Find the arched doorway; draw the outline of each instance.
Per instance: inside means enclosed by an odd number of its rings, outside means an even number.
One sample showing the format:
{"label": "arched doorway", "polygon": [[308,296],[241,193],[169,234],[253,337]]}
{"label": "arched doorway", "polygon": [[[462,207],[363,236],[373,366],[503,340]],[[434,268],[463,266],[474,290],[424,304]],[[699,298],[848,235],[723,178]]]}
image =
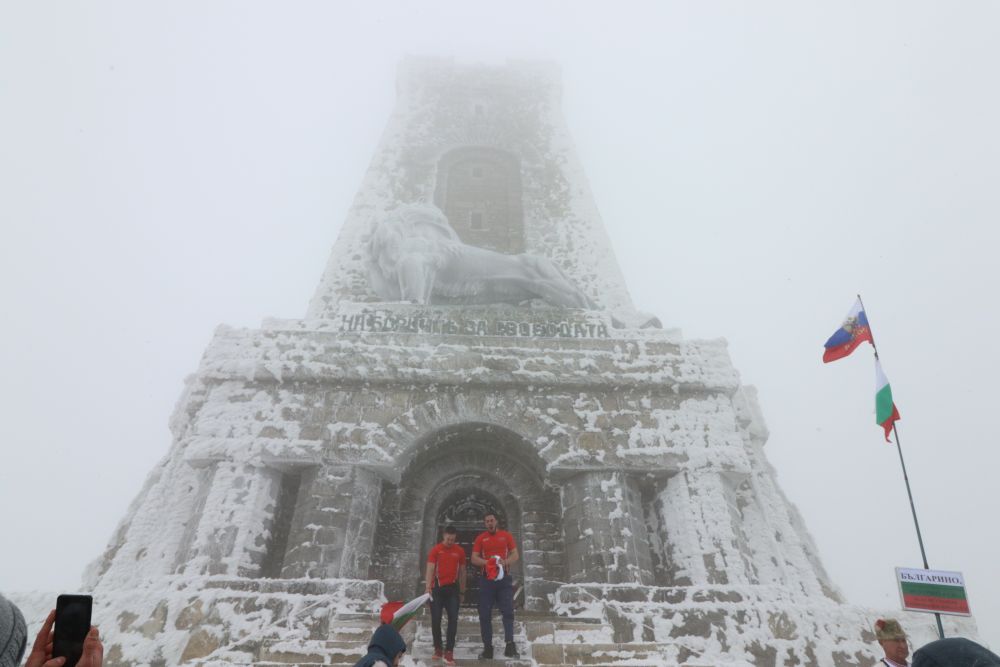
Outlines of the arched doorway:
{"label": "arched doorway", "polygon": [[[503,527],[513,535],[522,559],[510,569],[516,585],[524,588],[516,602],[528,609],[548,610],[548,594],[565,580],[559,491],[544,482],[544,465],[531,444],[512,431],[492,424],[466,423],[445,427],[423,438],[397,484],[384,484],[374,543],[371,578],[383,581],[389,599],[407,599],[423,590],[427,552],[439,541],[445,520],[452,520],[463,529],[467,557],[471,555],[471,541],[482,529],[482,516],[488,507],[496,511]],[[468,591],[465,602],[475,601],[474,592]],[[479,574],[470,566],[470,581]]]}

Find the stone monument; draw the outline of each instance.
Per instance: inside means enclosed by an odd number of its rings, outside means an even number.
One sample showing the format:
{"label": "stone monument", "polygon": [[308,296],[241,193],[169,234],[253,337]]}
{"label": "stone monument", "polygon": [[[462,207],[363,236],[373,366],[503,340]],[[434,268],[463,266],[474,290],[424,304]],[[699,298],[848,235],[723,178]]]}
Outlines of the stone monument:
{"label": "stone monument", "polygon": [[[872,665],[878,648],[869,629],[876,613],[846,605],[827,576],[798,514],[782,494],[763,452],[768,433],[752,387],[742,385],[722,340],[689,340],[634,307],[564,124],[557,70],[546,65],[465,66],[446,60],[412,59],[400,65],[397,104],[304,319],[266,321],[259,330],[219,327],[170,422],[174,441],[101,556],[87,572],[112,664],[351,664],[362,651],[382,600],[408,598],[422,590],[422,562],[444,524],[455,524],[467,549],[488,509],[514,534],[523,556],[513,573],[519,585],[518,640],[523,664]],[[422,620],[407,627],[412,661],[427,662],[431,647]],[[479,648],[470,623],[458,648],[460,658]],[[934,632],[928,619],[909,620],[911,635]]]}

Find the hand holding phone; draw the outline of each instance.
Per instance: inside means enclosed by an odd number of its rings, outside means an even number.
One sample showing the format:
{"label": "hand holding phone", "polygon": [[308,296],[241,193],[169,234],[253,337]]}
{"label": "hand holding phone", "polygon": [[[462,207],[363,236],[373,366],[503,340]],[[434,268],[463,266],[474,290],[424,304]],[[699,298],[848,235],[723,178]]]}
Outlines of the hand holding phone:
{"label": "hand holding phone", "polygon": [[49,613],[36,637],[31,651],[24,667],[101,667],[103,662],[103,648],[97,628],[89,625],[93,599],[89,596],[60,595],[57,601],[57,608]]}
{"label": "hand holding phone", "polygon": [[76,667],[83,653],[83,643],[91,629],[92,597],[88,595],[64,595],[59,595],[57,599],[52,658],[63,657],[67,658],[62,667]]}

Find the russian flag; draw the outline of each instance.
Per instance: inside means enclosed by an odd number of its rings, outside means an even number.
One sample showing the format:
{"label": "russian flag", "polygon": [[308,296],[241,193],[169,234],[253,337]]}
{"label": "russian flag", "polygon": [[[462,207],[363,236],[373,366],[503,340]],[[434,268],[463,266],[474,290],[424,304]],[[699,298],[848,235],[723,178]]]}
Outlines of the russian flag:
{"label": "russian flag", "polygon": [[823,357],[824,364],[850,355],[864,340],[872,344],[872,337],[868,321],[859,297],[855,302],[842,325],[826,342]]}

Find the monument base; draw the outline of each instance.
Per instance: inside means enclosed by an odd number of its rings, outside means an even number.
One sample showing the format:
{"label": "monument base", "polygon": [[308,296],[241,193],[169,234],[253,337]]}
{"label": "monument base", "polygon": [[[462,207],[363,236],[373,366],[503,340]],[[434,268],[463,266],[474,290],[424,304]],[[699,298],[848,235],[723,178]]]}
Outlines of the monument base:
{"label": "monument base", "polygon": [[[876,618],[887,616],[899,619],[916,647],[937,638],[933,615],[874,610],[806,597],[771,587],[656,587],[632,585],[565,584],[553,593],[553,613],[518,612],[515,637],[524,665],[715,665],[871,667],[881,655],[871,628]],[[127,590],[95,589],[94,623],[101,628],[107,667],[187,665],[353,665],[362,654],[378,622],[378,609],[385,600],[381,581],[339,579],[249,579],[226,577],[172,577]],[[431,665],[430,615],[424,613],[403,630],[409,648],[407,665]],[[34,593],[10,596],[31,622],[30,636],[35,635],[56,594]],[[472,659],[480,648],[475,612],[462,611],[456,657]],[[945,616],[945,631],[948,636],[977,636],[973,619]]]}

